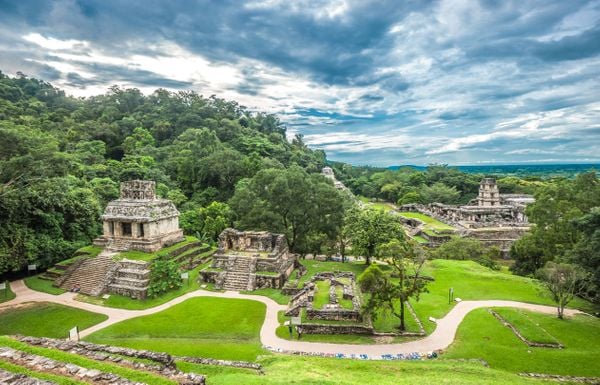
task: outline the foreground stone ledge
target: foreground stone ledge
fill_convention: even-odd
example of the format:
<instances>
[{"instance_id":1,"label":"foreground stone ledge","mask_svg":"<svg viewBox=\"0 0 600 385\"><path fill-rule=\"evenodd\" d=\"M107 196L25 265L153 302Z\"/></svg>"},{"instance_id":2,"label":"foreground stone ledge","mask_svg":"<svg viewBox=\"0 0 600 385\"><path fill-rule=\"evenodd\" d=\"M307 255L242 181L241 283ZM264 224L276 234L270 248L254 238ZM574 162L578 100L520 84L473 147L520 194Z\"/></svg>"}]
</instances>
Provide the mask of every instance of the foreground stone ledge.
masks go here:
<instances>
[{"instance_id":1,"label":"foreground stone ledge","mask_svg":"<svg viewBox=\"0 0 600 385\"><path fill-rule=\"evenodd\" d=\"M58 361L45 357L24 352L6 347L0 347L0 360L4 360L12 363L21 366L37 371L56 374L73 378L94 384L101 385L145 385L144 383L134 382L114 374L105 372L95 369L89 369L73 364Z\"/></svg>"},{"instance_id":2,"label":"foreground stone ledge","mask_svg":"<svg viewBox=\"0 0 600 385\"><path fill-rule=\"evenodd\" d=\"M205 376L200 375L193 373L186 373L176 369L173 357L166 353L161 353L144 350L139 350L79 341L70 341L47 338L29 337L20 337L15 337L20 341L28 344L51 348L87 357L94 360L101 361L110 361L139 370L149 371L173 380L182 385L205 385ZM124 359L120 356L149 360L158 364L148 364Z\"/></svg>"},{"instance_id":3,"label":"foreground stone ledge","mask_svg":"<svg viewBox=\"0 0 600 385\"><path fill-rule=\"evenodd\" d=\"M204 358L184 356L176 356L175 359L181 361L198 364L207 365L221 366L256 370L262 373L262 365L245 361L239 361L221 360L208 358Z\"/></svg>"},{"instance_id":4,"label":"foreground stone ledge","mask_svg":"<svg viewBox=\"0 0 600 385\"><path fill-rule=\"evenodd\" d=\"M56 385L54 382L42 380L34 378L28 376L23 374L19 374L10 372L0 369L0 384L13 385Z\"/></svg>"},{"instance_id":5,"label":"foreground stone ledge","mask_svg":"<svg viewBox=\"0 0 600 385\"><path fill-rule=\"evenodd\" d=\"M535 378L548 380L552 380L560 382L576 383L593 384L600 384L600 377L587 377L573 376L559 375L536 373L519 373L519 376Z\"/></svg>"}]
</instances>

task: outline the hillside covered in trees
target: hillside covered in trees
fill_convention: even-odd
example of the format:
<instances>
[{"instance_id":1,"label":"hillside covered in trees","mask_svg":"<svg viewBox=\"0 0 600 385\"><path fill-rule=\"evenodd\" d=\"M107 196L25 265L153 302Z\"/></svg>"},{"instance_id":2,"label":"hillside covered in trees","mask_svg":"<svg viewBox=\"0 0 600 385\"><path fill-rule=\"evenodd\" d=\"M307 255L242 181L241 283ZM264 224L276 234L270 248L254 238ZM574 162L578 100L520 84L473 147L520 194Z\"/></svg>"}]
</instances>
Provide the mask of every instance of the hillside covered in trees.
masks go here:
<instances>
[{"instance_id":1,"label":"hillside covered in trees","mask_svg":"<svg viewBox=\"0 0 600 385\"><path fill-rule=\"evenodd\" d=\"M73 98L45 82L22 75L7 77L0 72L0 266L0 274L23 271L30 262L44 268L71 256L75 250L90 243L101 231L99 218L106 203L118 197L120 180L147 179L156 181L159 195L172 200L181 212L180 223L185 232L211 242L227 226L284 233L292 250L299 253L343 249L347 244L345 228L358 221L350 200L318 172L327 164L333 167L337 177L357 195L401 204L438 202L452 204L465 204L475 197L483 174L468 173L443 165L431 165L425 169L406 167L395 170L356 166L328 161L323 151L308 149L300 134L288 141L285 127L276 116L252 111L234 102L189 91L175 93L160 89L147 96L136 89L110 88L105 94L86 98ZM498 176L501 193L527 193L535 195L537 202L528 208L527 214L534 226L532 232L514 245L511 255L516 261L513 272L529 276L549 261L567 261L582 267L588 274L587 297L599 301L600 276L598 210L600 203L600 186L596 174L590 171L574 179L562 178Z\"/></svg>"},{"instance_id":2,"label":"hillside covered in trees","mask_svg":"<svg viewBox=\"0 0 600 385\"><path fill-rule=\"evenodd\" d=\"M212 201L224 202L232 197L236 183L265 169L281 169L297 166L305 172L318 172L325 164L325 153L308 149L300 137L288 142L285 128L274 115L252 112L234 102L226 101L213 96L206 98L194 92L173 93L160 89L145 97L138 89L111 88L106 94L85 99L69 97L48 83L21 75L13 78L0 74L0 263L0 273L20 269L28 263L37 263L43 267L71 255L74 250L87 244L100 233L99 216L105 204L118 196L119 181L134 179L148 179L156 181L160 195L173 200L183 214L182 224L187 231L199 230L189 212L206 206L204 213L218 217L224 215L227 223L233 219L225 206L209 205Z\"/></svg>"}]
</instances>

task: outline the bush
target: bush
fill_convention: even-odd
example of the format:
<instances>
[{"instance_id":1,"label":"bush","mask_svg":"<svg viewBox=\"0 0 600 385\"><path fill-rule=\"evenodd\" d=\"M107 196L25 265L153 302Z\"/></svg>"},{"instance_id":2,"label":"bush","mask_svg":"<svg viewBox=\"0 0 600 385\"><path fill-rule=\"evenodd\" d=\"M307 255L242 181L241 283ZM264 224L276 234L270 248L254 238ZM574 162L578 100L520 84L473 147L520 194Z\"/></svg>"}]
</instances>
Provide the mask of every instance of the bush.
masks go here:
<instances>
[{"instance_id":1,"label":"bush","mask_svg":"<svg viewBox=\"0 0 600 385\"><path fill-rule=\"evenodd\" d=\"M148 290L148 294L151 298L172 290L178 289L182 286L182 282L178 266L174 261L167 259L167 256L163 255L154 261L152 268L150 279L150 284Z\"/></svg>"}]
</instances>

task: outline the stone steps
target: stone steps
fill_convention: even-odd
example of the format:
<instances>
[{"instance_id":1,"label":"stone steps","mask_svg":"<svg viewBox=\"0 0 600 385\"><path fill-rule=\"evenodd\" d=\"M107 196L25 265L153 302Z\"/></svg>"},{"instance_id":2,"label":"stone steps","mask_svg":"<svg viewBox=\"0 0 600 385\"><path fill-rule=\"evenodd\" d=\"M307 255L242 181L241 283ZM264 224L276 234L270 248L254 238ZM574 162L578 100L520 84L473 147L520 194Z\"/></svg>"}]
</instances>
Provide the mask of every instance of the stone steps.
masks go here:
<instances>
[{"instance_id":1,"label":"stone steps","mask_svg":"<svg viewBox=\"0 0 600 385\"><path fill-rule=\"evenodd\" d=\"M79 286L81 293L89 295L97 295L101 294L105 287L105 280L108 272L115 263L112 259L113 254L109 253L102 253L96 257L84 260L78 268L64 281L60 287L66 290L71 290L74 286Z\"/></svg>"},{"instance_id":2,"label":"stone steps","mask_svg":"<svg viewBox=\"0 0 600 385\"><path fill-rule=\"evenodd\" d=\"M111 293L118 294L134 298L145 298L147 294L150 278L150 266L149 262L124 259L118 262L118 268L112 281L108 286L108 291Z\"/></svg>"}]
</instances>

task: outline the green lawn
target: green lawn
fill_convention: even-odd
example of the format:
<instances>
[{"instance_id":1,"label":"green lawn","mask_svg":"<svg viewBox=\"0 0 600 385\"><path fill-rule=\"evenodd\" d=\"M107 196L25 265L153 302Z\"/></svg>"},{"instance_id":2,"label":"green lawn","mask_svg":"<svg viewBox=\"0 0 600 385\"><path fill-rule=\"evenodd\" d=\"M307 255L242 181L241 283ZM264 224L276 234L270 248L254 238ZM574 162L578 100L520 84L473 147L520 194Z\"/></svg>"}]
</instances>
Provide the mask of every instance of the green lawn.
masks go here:
<instances>
[{"instance_id":1,"label":"green lawn","mask_svg":"<svg viewBox=\"0 0 600 385\"><path fill-rule=\"evenodd\" d=\"M190 236L186 236L184 240L168 247L163 248L155 252L151 253L144 252L135 250L131 250L119 253L116 257L117 259L126 258L132 260L145 261L149 262L156 258L160 254L166 254L190 243L198 241L197 237Z\"/></svg>"},{"instance_id":2,"label":"green lawn","mask_svg":"<svg viewBox=\"0 0 600 385\"><path fill-rule=\"evenodd\" d=\"M129 368L116 364L104 361L97 361L74 354L69 353L58 350L29 345L4 336L0 336L0 346L4 346L30 353L50 358L57 361L73 364L90 369L95 369L106 372L115 374L135 382L145 383L149 385L176 385L177 382L155 374L139 370ZM77 382L65 383L68 384L80 384Z\"/></svg>"},{"instance_id":3,"label":"green lawn","mask_svg":"<svg viewBox=\"0 0 600 385\"><path fill-rule=\"evenodd\" d=\"M259 354L264 354L259 339L259 332L265 317L266 306L260 302L247 300L202 297L189 299L164 311L151 315L123 321L93 334L86 339L93 342L166 352L176 355L184 355L224 359L255 360Z\"/></svg>"},{"instance_id":4,"label":"green lawn","mask_svg":"<svg viewBox=\"0 0 600 385\"><path fill-rule=\"evenodd\" d=\"M353 263L345 262L347 263L337 262L321 262L314 260L300 260L300 263L305 266L307 270L306 274L302 276L299 280L299 285L302 286L302 284L308 281L316 274L320 272L324 272L347 271L354 272L357 278L367 267L363 262L357 263ZM383 267L384 270L387 267Z\"/></svg>"},{"instance_id":5,"label":"green lawn","mask_svg":"<svg viewBox=\"0 0 600 385\"><path fill-rule=\"evenodd\" d=\"M510 300L553 305L552 300L547 296L537 280L496 271L489 269L472 261L438 260L427 261L425 273L434 277L435 281L429 283L427 287L429 292L421 294L419 301L411 301L417 314L422 321L427 331L431 332L435 327L433 323L425 321L430 317L441 318L455 305L448 303L448 295L450 286L454 289L454 297L466 300L478 300L491 299ZM576 299L568 306L590 311L594 309L587 301Z\"/></svg>"},{"instance_id":6,"label":"green lawn","mask_svg":"<svg viewBox=\"0 0 600 385\"><path fill-rule=\"evenodd\" d=\"M42 279L37 275L31 277L25 278L24 281L27 287L33 290L43 292L54 295L58 295L67 291L53 286L53 281Z\"/></svg>"},{"instance_id":7,"label":"green lawn","mask_svg":"<svg viewBox=\"0 0 600 385\"><path fill-rule=\"evenodd\" d=\"M313 309L319 309L323 308L325 304L328 304L330 299L329 292L329 288L330 286L328 281L318 280L320 281L316 281L316 287L315 294L313 302Z\"/></svg>"},{"instance_id":8,"label":"green lawn","mask_svg":"<svg viewBox=\"0 0 600 385\"><path fill-rule=\"evenodd\" d=\"M436 219L418 212L400 212L399 214L404 217L408 218L412 218L420 220L425 223L426 227L435 230L455 230L452 226L446 224Z\"/></svg>"},{"instance_id":9,"label":"green lawn","mask_svg":"<svg viewBox=\"0 0 600 385\"><path fill-rule=\"evenodd\" d=\"M107 319L107 316L58 304L48 303L24 304L18 307L4 310L0 313L0 334L7 335L19 334L40 337L66 338L70 329L77 326L82 330L97 324Z\"/></svg>"},{"instance_id":10,"label":"green lawn","mask_svg":"<svg viewBox=\"0 0 600 385\"><path fill-rule=\"evenodd\" d=\"M295 356L272 355L258 360L263 365L264 375L260 375L253 371L182 363L178 363L178 367L207 375L209 385L220 385L242 384L247 385L276 385L291 384L314 385L362 385L366 384L389 385L435 384L454 385L484 384L489 385L516 385L526 384L539 385L545 383L538 380L528 379L506 372L485 367L478 363L434 360L424 361L371 361Z\"/></svg>"},{"instance_id":11,"label":"green lawn","mask_svg":"<svg viewBox=\"0 0 600 385\"><path fill-rule=\"evenodd\" d=\"M288 304L291 297L287 295L282 294L281 289L267 288L262 289L258 289L253 291L240 291L240 293L252 295L259 295L268 297L272 299L279 304L284 305Z\"/></svg>"},{"instance_id":12,"label":"green lawn","mask_svg":"<svg viewBox=\"0 0 600 385\"><path fill-rule=\"evenodd\" d=\"M529 312L521 309L509 308L494 308L493 310L516 328L521 335L526 339L531 342L555 344L560 343L555 337L550 334L529 316Z\"/></svg>"},{"instance_id":13,"label":"green lawn","mask_svg":"<svg viewBox=\"0 0 600 385\"><path fill-rule=\"evenodd\" d=\"M10 286L10 282L6 281L6 289L2 290L0 290L0 303L9 301L15 298L16 296L13 291L12 291Z\"/></svg>"},{"instance_id":14,"label":"green lawn","mask_svg":"<svg viewBox=\"0 0 600 385\"><path fill-rule=\"evenodd\" d=\"M81 248L77 250L75 254L80 254L84 253L88 256L90 257L94 257L100 254L100 253L103 249L103 247L99 246L90 245ZM68 263L72 258L71 259L59 262L56 264L62 265L66 263L68 264Z\"/></svg>"},{"instance_id":15,"label":"green lawn","mask_svg":"<svg viewBox=\"0 0 600 385\"><path fill-rule=\"evenodd\" d=\"M485 309L478 309L468 314L458 330L456 341L452 344L443 358L480 358L488 362L492 368L502 369L513 372L531 372L596 377L600 377L600 366L596 363L600 362L600 321L594 317L581 315L570 319L560 320L555 316L526 311L527 317L554 336L564 345L566 349L540 348L529 347L517 338L509 328L505 327Z\"/></svg>"}]
</instances>

